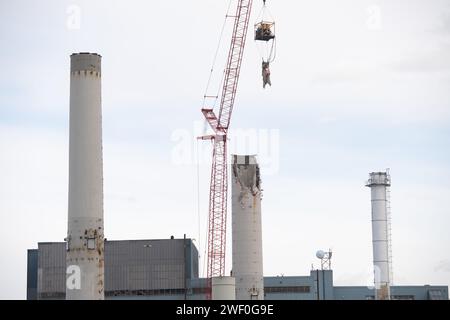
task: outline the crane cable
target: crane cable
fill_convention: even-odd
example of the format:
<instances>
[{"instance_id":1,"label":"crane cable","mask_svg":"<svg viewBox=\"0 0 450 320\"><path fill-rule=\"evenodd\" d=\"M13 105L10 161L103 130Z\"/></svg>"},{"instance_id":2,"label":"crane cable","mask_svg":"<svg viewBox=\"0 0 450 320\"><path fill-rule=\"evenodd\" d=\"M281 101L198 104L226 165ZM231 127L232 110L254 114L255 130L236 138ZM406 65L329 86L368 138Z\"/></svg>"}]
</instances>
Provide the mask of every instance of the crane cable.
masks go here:
<instances>
[{"instance_id":1,"label":"crane cable","mask_svg":"<svg viewBox=\"0 0 450 320\"><path fill-rule=\"evenodd\" d=\"M229 12L230 14L231 5L233 0L230 0L228 6L227 10L221 30L219 39L218 44L214 56L207 83L205 90L203 102L203 108L207 107L206 106L206 98L214 98L213 109L216 105L218 100L220 91L225 77L225 67L223 68L222 77L218 89L216 96L208 96L208 93L210 86L218 55L221 46L225 28L226 27L227 19L230 17ZM198 222L199 244L199 252L202 251L200 239L201 229L201 225L200 220L201 220L200 197L200 181L199 154L198 139L197 142L197 206ZM204 249L202 274L204 275L205 271L207 267L207 250L208 238L206 235L206 239L204 243ZM207 128L207 122L205 118L203 129L203 134L206 134Z\"/></svg>"},{"instance_id":2,"label":"crane cable","mask_svg":"<svg viewBox=\"0 0 450 320\"><path fill-rule=\"evenodd\" d=\"M228 18L230 17L229 14L232 2L232 0L230 0L228 5L227 12L225 16L220 35L219 40L214 56L207 83L204 95L203 104L203 108L206 107L206 100L208 97L207 93L209 89L217 58L222 41L226 24ZM215 107L220 91L221 85L223 82L224 75L223 74L219 87L217 94L215 95L214 105Z\"/></svg>"},{"instance_id":3,"label":"crane cable","mask_svg":"<svg viewBox=\"0 0 450 320\"><path fill-rule=\"evenodd\" d=\"M263 21L265 16L266 16L273 21L274 21L273 18L271 11L269 10L264 1L263 7L261 9L257 17L257 20L258 22L260 18L261 20L262 21ZM266 14L267 11L267 16Z\"/></svg>"},{"instance_id":4,"label":"crane cable","mask_svg":"<svg viewBox=\"0 0 450 320\"><path fill-rule=\"evenodd\" d=\"M270 52L268 49L264 50L265 49L260 49L257 45L257 49L264 62L268 62L271 63L275 60L276 54L276 39L275 37L272 41L272 46L271 44ZM259 22L263 22L265 21L265 17L272 22L273 21L274 21L273 17L270 11L267 7L266 5L266 1L264 0L263 2L263 6L260 11L257 17L257 21ZM267 57L267 61L265 61L266 56ZM255 42L257 41L256 39Z\"/></svg>"},{"instance_id":5,"label":"crane cable","mask_svg":"<svg viewBox=\"0 0 450 320\"><path fill-rule=\"evenodd\" d=\"M273 39L272 44L270 50L266 48L267 49L260 48L260 46L256 46L259 53L262 58L263 61L266 62L272 63L275 59L276 55L276 39ZM266 59L267 56L267 61L265 61ZM254 41L257 42L257 40Z\"/></svg>"},{"instance_id":6,"label":"crane cable","mask_svg":"<svg viewBox=\"0 0 450 320\"><path fill-rule=\"evenodd\" d=\"M227 10L221 30L219 39L218 44L214 56L207 83L205 90L203 102L203 108L207 107L206 106L206 98L214 98L213 109L216 106L220 91L224 80L225 74L225 67L223 68L222 77L218 89L216 96L208 96L208 93L210 86L218 55L221 46L225 28L226 27L227 19L230 17L229 12L230 14L231 5L233 0L230 0L228 6ZM200 222L201 218L200 199L200 179L199 156L198 139L197 142L197 203L198 224L199 242L199 252L202 251L200 239L201 230L201 226ZM207 267L207 257L208 231L206 234L206 239L204 243L204 249L202 274L204 275L205 271ZM203 125L203 135L205 135L207 130L207 122L205 118Z\"/></svg>"},{"instance_id":7,"label":"crane cable","mask_svg":"<svg viewBox=\"0 0 450 320\"><path fill-rule=\"evenodd\" d=\"M196 165L197 173L196 171L197 184L196 188L197 194L197 215L198 231L197 229L198 235L198 255L199 261L202 257L206 256L205 255L201 256L202 249L201 244L202 246L201 237L201 211L200 204L201 206L200 191L200 164L199 141L197 138L196 147ZM206 254L206 248L204 252ZM204 266L202 271L204 272Z\"/></svg>"},{"instance_id":8,"label":"crane cable","mask_svg":"<svg viewBox=\"0 0 450 320\"><path fill-rule=\"evenodd\" d=\"M201 226L201 219L202 221L201 212L200 183L200 156L199 141L197 138L196 147L196 167L197 173L196 171L197 189L197 206L198 240L198 247L199 269L199 277L205 277L205 270L207 270L207 266L208 258L207 254L208 236L208 231L206 234L205 240L203 244L204 248L202 248L202 240L201 233L202 235ZM202 265L201 261L203 263L203 267ZM200 254L203 253L203 255Z\"/></svg>"},{"instance_id":9,"label":"crane cable","mask_svg":"<svg viewBox=\"0 0 450 320\"><path fill-rule=\"evenodd\" d=\"M264 13L266 8L265 1L264 4L259 13L257 17L257 20L258 22L261 16L261 20L263 20Z\"/></svg>"}]
</instances>

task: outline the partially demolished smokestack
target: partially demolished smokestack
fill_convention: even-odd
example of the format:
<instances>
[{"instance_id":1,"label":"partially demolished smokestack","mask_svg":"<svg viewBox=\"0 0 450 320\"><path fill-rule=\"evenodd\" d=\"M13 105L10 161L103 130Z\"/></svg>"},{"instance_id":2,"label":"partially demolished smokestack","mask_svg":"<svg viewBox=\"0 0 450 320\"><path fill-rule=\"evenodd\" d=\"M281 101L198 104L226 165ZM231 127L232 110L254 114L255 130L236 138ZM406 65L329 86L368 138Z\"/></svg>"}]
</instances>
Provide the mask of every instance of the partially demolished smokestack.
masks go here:
<instances>
[{"instance_id":1,"label":"partially demolished smokestack","mask_svg":"<svg viewBox=\"0 0 450 320\"><path fill-rule=\"evenodd\" d=\"M261 187L260 170L254 155L233 155L232 174L232 255L233 257L232 266L233 275L236 280L236 300L264 300L263 266L262 245L261 204Z\"/></svg>"}]
</instances>

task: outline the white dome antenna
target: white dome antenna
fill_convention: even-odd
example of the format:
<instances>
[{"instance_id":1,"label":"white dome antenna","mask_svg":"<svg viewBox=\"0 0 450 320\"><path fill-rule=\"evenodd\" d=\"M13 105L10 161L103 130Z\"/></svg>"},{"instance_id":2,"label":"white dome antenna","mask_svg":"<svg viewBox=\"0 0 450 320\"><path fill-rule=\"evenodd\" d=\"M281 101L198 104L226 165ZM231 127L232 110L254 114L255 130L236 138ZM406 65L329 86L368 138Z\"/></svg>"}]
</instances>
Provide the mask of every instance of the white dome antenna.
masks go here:
<instances>
[{"instance_id":1,"label":"white dome antenna","mask_svg":"<svg viewBox=\"0 0 450 320\"><path fill-rule=\"evenodd\" d=\"M316 257L319 259L323 259L325 255L325 252L322 250L318 250L316 253Z\"/></svg>"},{"instance_id":2,"label":"white dome antenna","mask_svg":"<svg viewBox=\"0 0 450 320\"><path fill-rule=\"evenodd\" d=\"M331 270L331 262L332 252L330 248L328 251L329 252L326 252L322 250L318 250L316 253L316 257L321 260L321 269L324 270Z\"/></svg>"}]
</instances>

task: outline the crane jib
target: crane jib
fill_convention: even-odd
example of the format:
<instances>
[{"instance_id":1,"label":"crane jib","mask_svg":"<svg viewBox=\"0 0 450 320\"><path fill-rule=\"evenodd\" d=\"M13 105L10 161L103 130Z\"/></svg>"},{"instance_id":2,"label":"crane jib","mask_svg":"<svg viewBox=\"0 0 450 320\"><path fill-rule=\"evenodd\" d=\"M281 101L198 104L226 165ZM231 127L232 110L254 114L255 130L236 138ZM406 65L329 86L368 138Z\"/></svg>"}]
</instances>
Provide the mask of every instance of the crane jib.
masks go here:
<instances>
[{"instance_id":1,"label":"crane jib","mask_svg":"<svg viewBox=\"0 0 450 320\"><path fill-rule=\"evenodd\" d=\"M232 36L225 71L219 113L217 117L212 109L201 109L203 115L215 134L201 137L199 139L210 140L214 141L211 175L209 203L208 230L207 283L207 299L211 299L212 290L212 278L224 276L225 272L226 223L227 219L227 191L228 187L227 156L227 132L230 122L236 94L248 28L252 5L252 0L238 0Z\"/></svg>"}]
</instances>

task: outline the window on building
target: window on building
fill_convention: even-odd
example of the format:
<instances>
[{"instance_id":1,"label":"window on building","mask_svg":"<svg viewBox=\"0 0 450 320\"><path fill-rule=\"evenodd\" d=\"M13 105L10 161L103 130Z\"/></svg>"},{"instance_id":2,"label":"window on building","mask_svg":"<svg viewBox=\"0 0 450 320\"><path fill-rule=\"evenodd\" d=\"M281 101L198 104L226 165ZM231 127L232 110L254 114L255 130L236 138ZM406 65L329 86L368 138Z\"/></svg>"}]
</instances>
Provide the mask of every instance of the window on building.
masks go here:
<instances>
[{"instance_id":1,"label":"window on building","mask_svg":"<svg viewBox=\"0 0 450 320\"><path fill-rule=\"evenodd\" d=\"M282 287L265 287L265 293L309 293L310 291L310 286L286 286Z\"/></svg>"},{"instance_id":2,"label":"window on building","mask_svg":"<svg viewBox=\"0 0 450 320\"><path fill-rule=\"evenodd\" d=\"M429 300L445 300L444 295L442 291L442 290L433 289L428 291L428 296Z\"/></svg>"},{"instance_id":3,"label":"window on building","mask_svg":"<svg viewBox=\"0 0 450 320\"><path fill-rule=\"evenodd\" d=\"M391 300L415 300L415 296L413 295L392 295L391 298Z\"/></svg>"}]
</instances>

